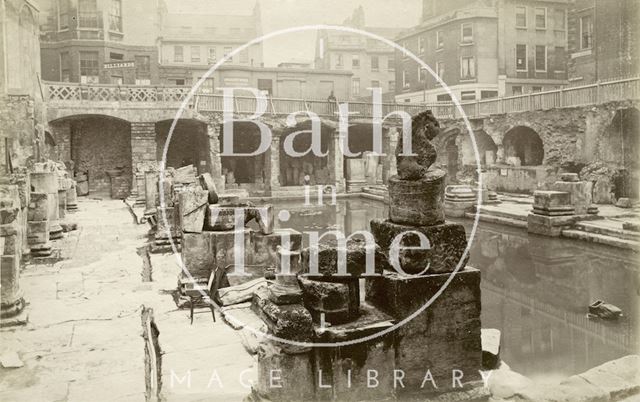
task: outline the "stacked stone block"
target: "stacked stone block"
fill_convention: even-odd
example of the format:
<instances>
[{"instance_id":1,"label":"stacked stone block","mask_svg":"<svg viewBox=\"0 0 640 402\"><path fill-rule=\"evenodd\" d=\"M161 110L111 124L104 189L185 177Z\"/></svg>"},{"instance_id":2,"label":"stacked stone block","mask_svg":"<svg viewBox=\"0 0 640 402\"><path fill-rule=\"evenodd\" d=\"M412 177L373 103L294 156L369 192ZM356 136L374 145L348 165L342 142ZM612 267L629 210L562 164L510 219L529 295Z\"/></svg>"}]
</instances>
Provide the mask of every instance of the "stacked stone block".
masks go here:
<instances>
[{"instance_id":1,"label":"stacked stone block","mask_svg":"<svg viewBox=\"0 0 640 402\"><path fill-rule=\"evenodd\" d=\"M0 185L0 295L0 318L5 319L18 315L24 309L24 300L19 281L20 271L20 264L22 253L23 232L22 219L23 210L18 186L5 182Z\"/></svg>"},{"instance_id":2,"label":"stacked stone block","mask_svg":"<svg viewBox=\"0 0 640 402\"><path fill-rule=\"evenodd\" d=\"M556 237L561 236L562 230L571 228L577 219L571 193L560 191L544 191L538 190L534 192L534 202L532 211L527 218L527 232L542 235Z\"/></svg>"}]
</instances>

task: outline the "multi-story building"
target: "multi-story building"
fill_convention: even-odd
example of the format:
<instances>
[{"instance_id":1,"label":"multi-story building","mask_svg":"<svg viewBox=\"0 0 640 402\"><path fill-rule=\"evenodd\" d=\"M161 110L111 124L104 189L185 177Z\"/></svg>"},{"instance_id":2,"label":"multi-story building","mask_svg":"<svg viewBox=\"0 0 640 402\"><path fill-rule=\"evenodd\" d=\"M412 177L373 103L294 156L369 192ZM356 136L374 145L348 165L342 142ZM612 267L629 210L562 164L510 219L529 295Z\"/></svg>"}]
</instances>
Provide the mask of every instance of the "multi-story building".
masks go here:
<instances>
[{"instance_id":1,"label":"multi-story building","mask_svg":"<svg viewBox=\"0 0 640 402\"><path fill-rule=\"evenodd\" d=\"M236 48L261 35L261 22L259 6L257 2L252 13L248 15L226 15L166 13L162 19L162 27L158 42L161 70L161 82L176 85L190 85L202 76L205 71ZM227 66L261 67L263 63L263 52L262 43L251 46L237 54L224 64ZM215 83L211 80L206 83L212 92Z\"/></svg>"},{"instance_id":2,"label":"multi-story building","mask_svg":"<svg viewBox=\"0 0 640 402\"><path fill-rule=\"evenodd\" d=\"M640 34L640 3L634 0L603 1L587 0L575 0L570 10L568 20L569 34L568 43L569 59L568 66L570 83L574 85L580 85L637 75L640 56L638 49L638 38Z\"/></svg>"},{"instance_id":3,"label":"multi-story building","mask_svg":"<svg viewBox=\"0 0 640 402\"><path fill-rule=\"evenodd\" d=\"M158 62L156 42L159 31L160 17L164 7L162 0L140 0L134 1L112 0L41 0L42 11L40 15L42 76L44 80L70 82L126 84L149 84L158 82Z\"/></svg>"},{"instance_id":4,"label":"multi-story building","mask_svg":"<svg viewBox=\"0 0 640 402\"><path fill-rule=\"evenodd\" d=\"M316 45L315 65L316 69L343 71L352 72L351 95L355 98L371 96L371 92L367 88L382 88L382 93L393 92L396 86L394 51L392 47L372 38L359 34L348 32L329 30L321 30L317 36ZM352 17L344 21L345 26L364 30L391 40L402 30L397 28L370 27L365 24L364 11L361 5L353 13Z\"/></svg>"},{"instance_id":5,"label":"multi-story building","mask_svg":"<svg viewBox=\"0 0 640 402\"><path fill-rule=\"evenodd\" d=\"M421 24L399 35L396 41L428 64L433 71L449 88L460 101L472 100L553 89L566 84L567 9L569 0L478 0L471 2L460 0L441 1L423 0L423 20ZM403 102L430 102L451 100L449 93L435 77L413 60L398 51L396 55L396 100Z\"/></svg>"}]
</instances>

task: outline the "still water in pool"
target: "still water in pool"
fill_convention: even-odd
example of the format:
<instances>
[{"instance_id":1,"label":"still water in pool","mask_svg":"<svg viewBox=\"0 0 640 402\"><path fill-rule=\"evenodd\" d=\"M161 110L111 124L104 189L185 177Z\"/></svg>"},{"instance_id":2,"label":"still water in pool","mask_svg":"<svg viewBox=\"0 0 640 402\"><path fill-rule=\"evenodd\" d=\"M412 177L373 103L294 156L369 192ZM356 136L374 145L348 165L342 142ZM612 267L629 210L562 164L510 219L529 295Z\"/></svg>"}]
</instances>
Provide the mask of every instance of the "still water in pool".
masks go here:
<instances>
[{"instance_id":1,"label":"still water in pool","mask_svg":"<svg viewBox=\"0 0 640 402\"><path fill-rule=\"evenodd\" d=\"M604 362L629 354L639 352L638 339L640 288L638 257L631 252L590 243L528 235L525 230L480 222L472 247L469 264L482 271L482 328L496 328L502 331L501 357L512 369L540 382L552 381L585 371ZM341 230L346 235L358 230L369 229L369 220L388 216L384 203L360 199L338 201L337 205L304 207L301 201L282 201L275 204L276 210L287 209L291 214L290 220L276 225L303 231ZM586 317L587 305L600 298L623 309L624 318L612 323L591 320ZM462 220L469 236L472 220Z\"/></svg>"}]
</instances>

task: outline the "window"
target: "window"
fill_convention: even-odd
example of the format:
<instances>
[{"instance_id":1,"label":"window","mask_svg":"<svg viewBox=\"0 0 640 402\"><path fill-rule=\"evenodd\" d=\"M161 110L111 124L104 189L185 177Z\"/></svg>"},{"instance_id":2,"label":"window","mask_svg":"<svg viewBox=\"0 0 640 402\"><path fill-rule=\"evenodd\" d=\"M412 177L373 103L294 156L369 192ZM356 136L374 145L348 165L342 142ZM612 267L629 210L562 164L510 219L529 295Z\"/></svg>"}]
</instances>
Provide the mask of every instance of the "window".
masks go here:
<instances>
[{"instance_id":1,"label":"window","mask_svg":"<svg viewBox=\"0 0 640 402\"><path fill-rule=\"evenodd\" d=\"M403 89L409 88L409 84L407 79L407 75L405 70L403 70L402 73L402 83Z\"/></svg>"},{"instance_id":2,"label":"window","mask_svg":"<svg viewBox=\"0 0 640 402\"><path fill-rule=\"evenodd\" d=\"M418 37L418 50L420 54L423 54L425 51L425 41L423 37Z\"/></svg>"},{"instance_id":3,"label":"window","mask_svg":"<svg viewBox=\"0 0 640 402\"><path fill-rule=\"evenodd\" d=\"M461 60L461 79L470 79L475 78L475 61L474 57L462 57Z\"/></svg>"},{"instance_id":4,"label":"window","mask_svg":"<svg viewBox=\"0 0 640 402\"><path fill-rule=\"evenodd\" d=\"M123 32L122 19L122 7L121 0L111 0L111 6L109 18L109 30L117 32Z\"/></svg>"},{"instance_id":5,"label":"window","mask_svg":"<svg viewBox=\"0 0 640 402\"><path fill-rule=\"evenodd\" d=\"M547 71L547 50L546 46L542 45L537 45L535 49L535 67L536 71L545 72Z\"/></svg>"},{"instance_id":6,"label":"window","mask_svg":"<svg viewBox=\"0 0 640 402\"><path fill-rule=\"evenodd\" d=\"M439 96L438 94L436 98L438 102L450 102L451 100L451 96L448 94L440 94Z\"/></svg>"},{"instance_id":7,"label":"window","mask_svg":"<svg viewBox=\"0 0 640 402\"><path fill-rule=\"evenodd\" d=\"M379 57L377 56L371 56L371 70L374 71L378 71L379 69Z\"/></svg>"},{"instance_id":8,"label":"window","mask_svg":"<svg viewBox=\"0 0 640 402\"><path fill-rule=\"evenodd\" d=\"M110 79L110 83L113 84L118 85L122 85L123 83L123 76L119 75L111 75Z\"/></svg>"},{"instance_id":9,"label":"window","mask_svg":"<svg viewBox=\"0 0 640 402\"><path fill-rule=\"evenodd\" d=\"M418 68L418 77L420 82L425 81L426 77L425 70L423 67L419 65Z\"/></svg>"},{"instance_id":10,"label":"window","mask_svg":"<svg viewBox=\"0 0 640 402\"><path fill-rule=\"evenodd\" d=\"M184 60L183 47L181 46L174 46L174 62L183 62Z\"/></svg>"},{"instance_id":11,"label":"window","mask_svg":"<svg viewBox=\"0 0 640 402\"><path fill-rule=\"evenodd\" d=\"M213 94L214 90L214 79L212 78L206 78L199 88L199 92L201 93L208 94ZM195 84L199 79L194 81L194 85ZM202 78L201 76L200 79Z\"/></svg>"},{"instance_id":12,"label":"window","mask_svg":"<svg viewBox=\"0 0 640 402\"><path fill-rule=\"evenodd\" d=\"M209 47L208 50L208 62L211 63L215 63L217 59L216 54L216 48L214 47Z\"/></svg>"},{"instance_id":13,"label":"window","mask_svg":"<svg viewBox=\"0 0 640 402\"><path fill-rule=\"evenodd\" d=\"M359 55L353 55L352 58L352 68L358 69L360 66L360 60Z\"/></svg>"},{"instance_id":14,"label":"window","mask_svg":"<svg viewBox=\"0 0 640 402\"><path fill-rule=\"evenodd\" d=\"M437 49L441 49L444 48L444 32L442 31L437 31L436 36Z\"/></svg>"},{"instance_id":15,"label":"window","mask_svg":"<svg viewBox=\"0 0 640 402\"><path fill-rule=\"evenodd\" d=\"M191 46L190 50L191 52L191 62L198 63L199 63L201 59L200 54L200 47L198 46Z\"/></svg>"},{"instance_id":16,"label":"window","mask_svg":"<svg viewBox=\"0 0 640 402\"><path fill-rule=\"evenodd\" d=\"M462 91L461 94L461 100L464 101L475 100L476 98L476 92L474 91Z\"/></svg>"},{"instance_id":17,"label":"window","mask_svg":"<svg viewBox=\"0 0 640 402\"><path fill-rule=\"evenodd\" d=\"M374 88L379 88L381 87L380 82L381 81L376 80L372 80L371 83L371 87Z\"/></svg>"},{"instance_id":18,"label":"window","mask_svg":"<svg viewBox=\"0 0 640 402\"><path fill-rule=\"evenodd\" d=\"M561 9L555 9L554 12L554 29L559 30L565 30L566 28L566 19L565 10Z\"/></svg>"},{"instance_id":19,"label":"window","mask_svg":"<svg viewBox=\"0 0 640 402\"><path fill-rule=\"evenodd\" d=\"M521 44L517 44L516 47L516 70L519 71L526 71L527 69L527 45Z\"/></svg>"},{"instance_id":20,"label":"window","mask_svg":"<svg viewBox=\"0 0 640 402\"><path fill-rule=\"evenodd\" d=\"M441 61L438 61L436 65L436 73L441 80L444 80L445 68L445 63Z\"/></svg>"},{"instance_id":21,"label":"window","mask_svg":"<svg viewBox=\"0 0 640 402\"><path fill-rule=\"evenodd\" d=\"M546 29L547 25L546 21L547 17L547 12L546 8L535 8L535 25L536 29Z\"/></svg>"},{"instance_id":22,"label":"window","mask_svg":"<svg viewBox=\"0 0 640 402\"><path fill-rule=\"evenodd\" d=\"M336 54L336 67L338 68L342 68L343 66L343 56L342 54L338 54L337 56Z\"/></svg>"},{"instance_id":23,"label":"window","mask_svg":"<svg viewBox=\"0 0 640 402\"><path fill-rule=\"evenodd\" d=\"M482 90L481 93L481 99L495 98L498 97L498 91L486 90Z\"/></svg>"},{"instance_id":24,"label":"window","mask_svg":"<svg viewBox=\"0 0 640 402\"><path fill-rule=\"evenodd\" d=\"M185 84L185 79L172 79L168 80L174 85L179 86L184 86Z\"/></svg>"},{"instance_id":25,"label":"window","mask_svg":"<svg viewBox=\"0 0 640 402\"><path fill-rule=\"evenodd\" d=\"M523 87L521 86L513 86L512 89L512 94L515 95L522 95L523 93Z\"/></svg>"},{"instance_id":26,"label":"window","mask_svg":"<svg viewBox=\"0 0 640 402\"><path fill-rule=\"evenodd\" d=\"M542 92L542 87L540 86L533 86L532 88L532 92Z\"/></svg>"},{"instance_id":27,"label":"window","mask_svg":"<svg viewBox=\"0 0 640 402\"><path fill-rule=\"evenodd\" d=\"M135 80L135 84L138 85L151 85L151 80L148 78L136 78Z\"/></svg>"},{"instance_id":28,"label":"window","mask_svg":"<svg viewBox=\"0 0 640 402\"><path fill-rule=\"evenodd\" d=\"M461 42L466 43L474 42L473 41L473 25L470 23L463 23L461 26Z\"/></svg>"},{"instance_id":29,"label":"window","mask_svg":"<svg viewBox=\"0 0 640 402\"><path fill-rule=\"evenodd\" d=\"M71 78L71 62L70 57L68 52L61 52L60 55L60 81L65 82L70 82Z\"/></svg>"},{"instance_id":30,"label":"window","mask_svg":"<svg viewBox=\"0 0 640 402\"><path fill-rule=\"evenodd\" d=\"M99 77L98 52L81 51L79 55L80 59L80 69L81 83L99 83Z\"/></svg>"},{"instance_id":31,"label":"window","mask_svg":"<svg viewBox=\"0 0 640 402\"><path fill-rule=\"evenodd\" d=\"M58 0L58 30L67 30L69 27L69 10L70 12L69 0Z\"/></svg>"},{"instance_id":32,"label":"window","mask_svg":"<svg viewBox=\"0 0 640 402\"><path fill-rule=\"evenodd\" d=\"M228 46L225 46L223 50L225 52L223 53L224 57L227 57L232 51L232 47ZM230 57L228 61L234 61Z\"/></svg>"},{"instance_id":33,"label":"window","mask_svg":"<svg viewBox=\"0 0 640 402\"><path fill-rule=\"evenodd\" d=\"M354 96L358 96L360 93L360 79L358 78L353 78L352 81L352 95Z\"/></svg>"},{"instance_id":34,"label":"window","mask_svg":"<svg viewBox=\"0 0 640 402\"><path fill-rule=\"evenodd\" d=\"M584 16L580 18L580 49L589 49L593 47L592 39L593 25L592 18L589 14L588 16Z\"/></svg>"},{"instance_id":35,"label":"window","mask_svg":"<svg viewBox=\"0 0 640 402\"><path fill-rule=\"evenodd\" d=\"M392 80L388 82L389 87L389 91L395 91L395 82L396 81Z\"/></svg>"},{"instance_id":36,"label":"window","mask_svg":"<svg viewBox=\"0 0 640 402\"><path fill-rule=\"evenodd\" d=\"M273 81L270 79L259 79L257 80L258 88L262 93L265 93L269 95L273 94Z\"/></svg>"},{"instance_id":37,"label":"window","mask_svg":"<svg viewBox=\"0 0 640 402\"><path fill-rule=\"evenodd\" d=\"M394 58L391 57L388 59L387 68L390 72L391 71L395 70L395 62Z\"/></svg>"},{"instance_id":38,"label":"window","mask_svg":"<svg viewBox=\"0 0 640 402\"><path fill-rule=\"evenodd\" d=\"M564 72L566 69L566 55L565 48L563 47L555 47L554 54L554 71Z\"/></svg>"},{"instance_id":39,"label":"window","mask_svg":"<svg viewBox=\"0 0 640 402\"><path fill-rule=\"evenodd\" d=\"M134 55L136 74L136 79L145 79L150 77L150 56L142 55Z\"/></svg>"},{"instance_id":40,"label":"window","mask_svg":"<svg viewBox=\"0 0 640 402\"><path fill-rule=\"evenodd\" d=\"M522 6L517 6L515 7L516 13L516 27L519 28L526 28L527 24L526 7Z\"/></svg>"},{"instance_id":41,"label":"window","mask_svg":"<svg viewBox=\"0 0 640 402\"><path fill-rule=\"evenodd\" d=\"M411 51L410 50L408 46L408 43L405 41L404 40L401 44L401 47L407 51ZM406 52L402 52L403 56L403 58L409 58L409 56Z\"/></svg>"},{"instance_id":42,"label":"window","mask_svg":"<svg viewBox=\"0 0 640 402\"><path fill-rule=\"evenodd\" d=\"M245 49L241 51L239 55L240 61L240 63L248 63L249 59L249 56L248 49Z\"/></svg>"},{"instance_id":43,"label":"window","mask_svg":"<svg viewBox=\"0 0 640 402\"><path fill-rule=\"evenodd\" d=\"M101 27L101 21L97 8L96 0L78 0L78 28L97 29Z\"/></svg>"},{"instance_id":44,"label":"window","mask_svg":"<svg viewBox=\"0 0 640 402\"><path fill-rule=\"evenodd\" d=\"M124 59L124 55L120 53L110 52L110 59L113 60L122 60Z\"/></svg>"}]
</instances>

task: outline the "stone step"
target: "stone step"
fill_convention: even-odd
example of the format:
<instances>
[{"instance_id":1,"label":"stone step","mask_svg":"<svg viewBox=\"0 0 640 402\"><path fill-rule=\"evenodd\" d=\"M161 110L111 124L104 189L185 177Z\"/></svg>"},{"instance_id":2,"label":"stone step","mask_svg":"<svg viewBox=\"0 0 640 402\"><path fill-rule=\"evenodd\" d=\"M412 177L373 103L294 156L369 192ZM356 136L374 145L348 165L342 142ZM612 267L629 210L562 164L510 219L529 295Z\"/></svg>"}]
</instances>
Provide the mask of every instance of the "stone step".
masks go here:
<instances>
[{"instance_id":1,"label":"stone step","mask_svg":"<svg viewBox=\"0 0 640 402\"><path fill-rule=\"evenodd\" d=\"M636 242L640 240L640 232L636 232L613 227L608 227L586 222L579 222L575 224L575 229L590 233L592 233L609 236L622 239L636 241Z\"/></svg>"},{"instance_id":2,"label":"stone step","mask_svg":"<svg viewBox=\"0 0 640 402\"><path fill-rule=\"evenodd\" d=\"M491 214L481 213L479 215L479 220L482 222L486 222L506 225L521 228L527 228L527 220L516 219L508 217ZM464 215L470 219L475 219L475 213L469 212Z\"/></svg>"},{"instance_id":3,"label":"stone step","mask_svg":"<svg viewBox=\"0 0 640 402\"><path fill-rule=\"evenodd\" d=\"M529 211L525 214L512 211L506 210L499 205L495 206L490 206L482 205L480 211L481 214L494 216L516 220L527 222L527 216Z\"/></svg>"},{"instance_id":4,"label":"stone step","mask_svg":"<svg viewBox=\"0 0 640 402\"><path fill-rule=\"evenodd\" d=\"M608 245L610 246L634 250L640 250L640 245L637 240L633 240L623 239L607 235L588 232L582 230L570 229L562 230L562 236L564 237Z\"/></svg>"}]
</instances>

